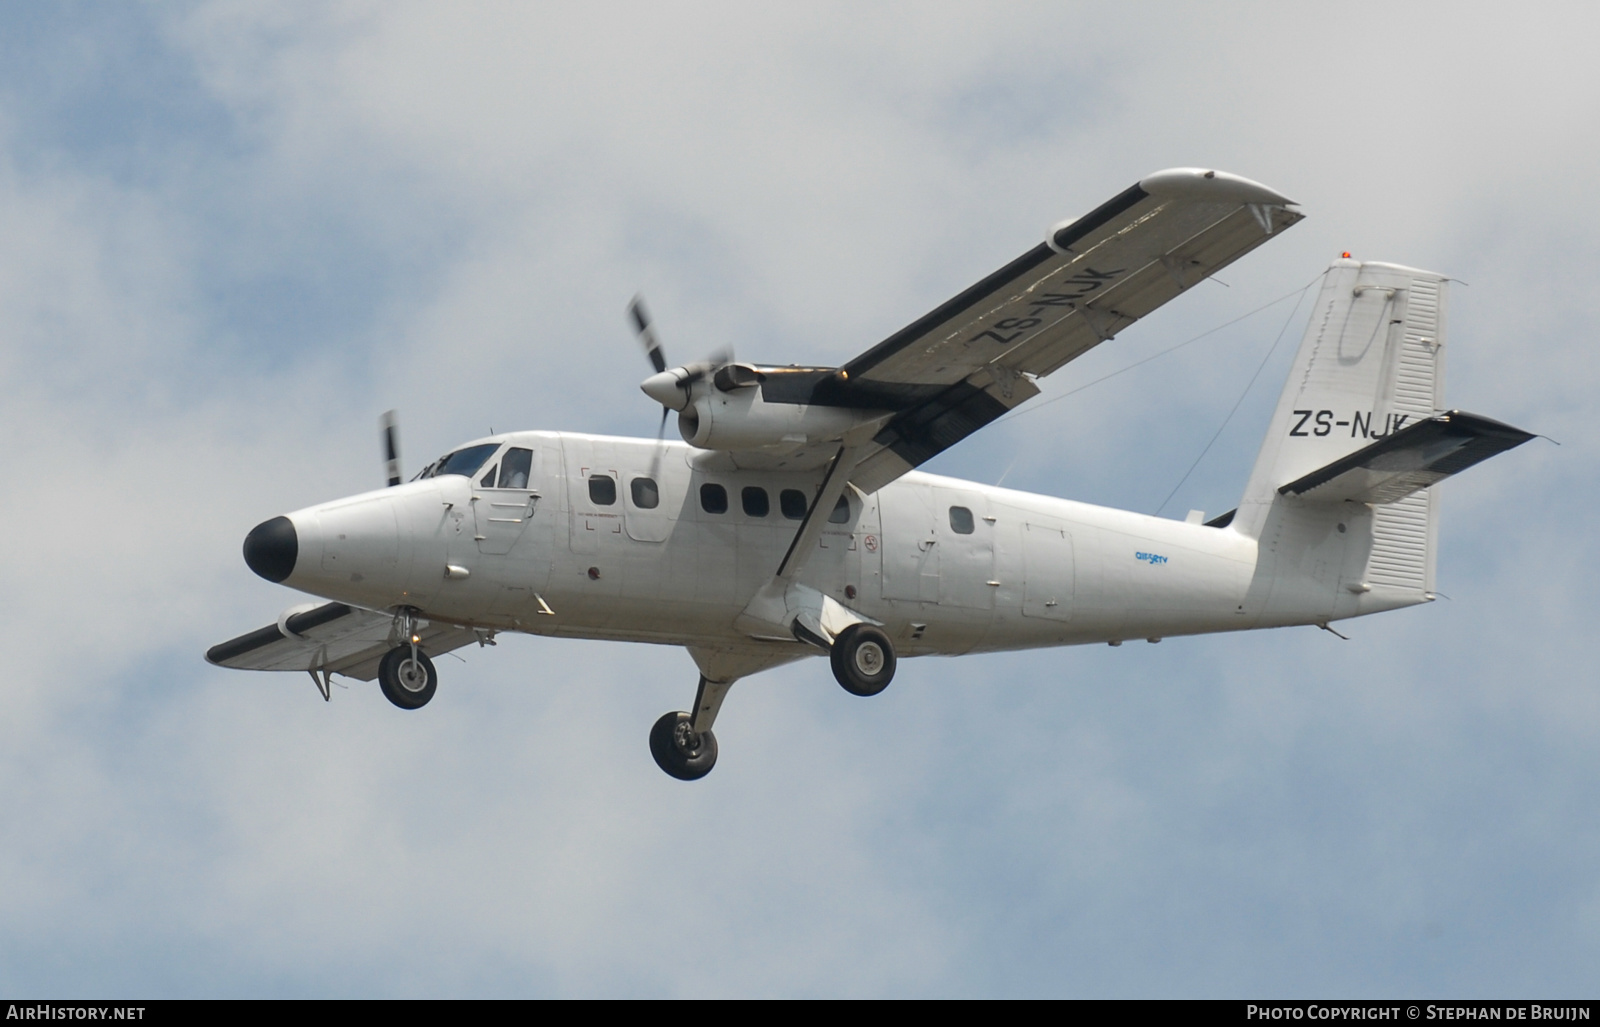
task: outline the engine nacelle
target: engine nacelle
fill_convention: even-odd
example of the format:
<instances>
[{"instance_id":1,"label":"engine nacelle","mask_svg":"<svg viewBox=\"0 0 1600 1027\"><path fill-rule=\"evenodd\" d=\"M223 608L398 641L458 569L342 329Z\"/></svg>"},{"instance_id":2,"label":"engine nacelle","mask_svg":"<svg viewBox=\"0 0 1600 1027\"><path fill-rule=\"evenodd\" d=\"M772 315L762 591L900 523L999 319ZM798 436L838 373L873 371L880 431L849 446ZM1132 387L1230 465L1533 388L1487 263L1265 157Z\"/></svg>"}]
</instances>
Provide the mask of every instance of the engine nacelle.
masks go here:
<instances>
[{"instance_id":1,"label":"engine nacelle","mask_svg":"<svg viewBox=\"0 0 1600 1027\"><path fill-rule=\"evenodd\" d=\"M882 412L815 405L765 402L760 387L752 386L724 390L714 387L698 388L678 418L680 434L687 442L699 448L715 450L734 450L804 445L836 439L853 427L883 416Z\"/></svg>"}]
</instances>

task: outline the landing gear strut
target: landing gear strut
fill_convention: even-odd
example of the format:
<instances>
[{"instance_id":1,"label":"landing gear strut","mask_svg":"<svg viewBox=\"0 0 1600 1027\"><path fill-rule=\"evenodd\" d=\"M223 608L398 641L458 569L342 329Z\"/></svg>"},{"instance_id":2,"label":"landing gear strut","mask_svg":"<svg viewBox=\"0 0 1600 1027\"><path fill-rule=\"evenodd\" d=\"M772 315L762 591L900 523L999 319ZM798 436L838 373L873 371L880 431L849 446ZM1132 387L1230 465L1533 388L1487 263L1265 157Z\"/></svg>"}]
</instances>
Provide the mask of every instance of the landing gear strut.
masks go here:
<instances>
[{"instance_id":1,"label":"landing gear strut","mask_svg":"<svg viewBox=\"0 0 1600 1027\"><path fill-rule=\"evenodd\" d=\"M378 677L381 689L386 698L399 708L409 710L417 709L427 704L434 695L437 685L437 673L430 659L413 645L403 644L390 650L380 661Z\"/></svg>"},{"instance_id":2,"label":"landing gear strut","mask_svg":"<svg viewBox=\"0 0 1600 1027\"><path fill-rule=\"evenodd\" d=\"M876 695L883 691L892 680L896 667L896 658L891 641L883 631L869 624L859 623L847 628L836 637L830 651L832 669L840 685L851 694L864 697Z\"/></svg>"},{"instance_id":3,"label":"landing gear strut","mask_svg":"<svg viewBox=\"0 0 1600 1027\"><path fill-rule=\"evenodd\" d=\"M716 763L718 752L716 738L711 729L724 697L732 682L711 682L701 676L697 693L694 713L670 712L659 718L651 729L649 740L651 752L659 767L670 776L685 781L696 780L708 774Z\"/></svg>"}]
</instances>

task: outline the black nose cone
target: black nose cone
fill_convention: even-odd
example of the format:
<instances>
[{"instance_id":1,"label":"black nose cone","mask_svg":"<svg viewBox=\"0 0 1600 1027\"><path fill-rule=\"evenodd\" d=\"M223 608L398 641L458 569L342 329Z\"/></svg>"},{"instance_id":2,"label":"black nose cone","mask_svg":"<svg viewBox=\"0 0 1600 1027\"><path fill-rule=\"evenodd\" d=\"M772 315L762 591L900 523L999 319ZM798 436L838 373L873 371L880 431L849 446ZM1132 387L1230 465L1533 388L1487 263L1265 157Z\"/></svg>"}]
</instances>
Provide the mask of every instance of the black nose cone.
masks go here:
<instances>
[{"instance_id":1,"label":"black nose cone","mask_svg":"<svg viewBox=\"0 0 1600 1027\"><path fill-rule=\"evenodd\" d=\"M279 516L259 524L247 536L243 545L243 552L246 563L258 575L271 582L281 583L293 572L298 554L298 538L293 524L287 517Z\"/></svg>"}]
</instances>

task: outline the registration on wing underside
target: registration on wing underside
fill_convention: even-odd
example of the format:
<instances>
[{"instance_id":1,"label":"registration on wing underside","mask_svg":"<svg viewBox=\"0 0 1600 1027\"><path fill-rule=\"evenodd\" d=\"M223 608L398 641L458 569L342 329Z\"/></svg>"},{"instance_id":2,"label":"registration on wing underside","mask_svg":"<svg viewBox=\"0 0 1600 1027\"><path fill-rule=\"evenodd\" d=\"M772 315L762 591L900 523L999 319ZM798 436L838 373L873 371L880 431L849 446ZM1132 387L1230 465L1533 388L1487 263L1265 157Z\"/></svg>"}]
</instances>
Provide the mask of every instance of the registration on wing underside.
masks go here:
<instances>
[{"instance_id":1,"label":"registration on wing underside","mask_svg":"<svg viewBox=\"0 0 1600 1027\"><path fill-rule=\"evenodd\" d=\"M1154 174L1077 221L1058 227L1048 240L841 368L842 391L887 395L894 389L929 390L903 407L874 438L849 479L859 488L871 492L1010 411L1038 392L1031 379L1049 374L1303 218L1287 199L1255 183L1193 168Z\"/></svg>"},{"instance_id":2,"label":"registration on wing underside","mask_svg":"<svg viewBox=\"0 0 1600 1027\"><path fill-rule=\"evenodd\" d=\"M991 363L1043 376L1118 332L1271 237L1301 219L1301 214L1280 205L1260 209L1234 203L1159 202L1149 196L1132 204L1108 235L1079 240L1065 253L1044 244L843 368L854 381L952 385Z\"/></svg>"}]
</instances>

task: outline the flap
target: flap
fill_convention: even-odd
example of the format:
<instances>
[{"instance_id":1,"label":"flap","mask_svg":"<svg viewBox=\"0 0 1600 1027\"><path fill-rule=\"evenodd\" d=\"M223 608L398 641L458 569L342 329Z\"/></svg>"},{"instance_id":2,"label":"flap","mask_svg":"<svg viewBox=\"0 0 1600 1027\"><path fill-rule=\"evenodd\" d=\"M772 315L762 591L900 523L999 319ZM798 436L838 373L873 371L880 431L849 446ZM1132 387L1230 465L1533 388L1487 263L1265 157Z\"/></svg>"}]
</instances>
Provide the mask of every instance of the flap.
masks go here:
<instances>
[{"instance_id":1,"label":"flap","mask_svg":"<svg viewBox=\"0 0 1600 1027\"><path fill-rule=\"evenodd\" d=\"M211 664L236 669L283 671L325 670L361 680L375 680L380 659L400 641L394 634L394 616L333 602L292 612L276 623L212 647L205 656ZM421 621L419 648L432 657L467 645L479 638L474 630L443 623Z\"/></svg>"}]
</instances>

